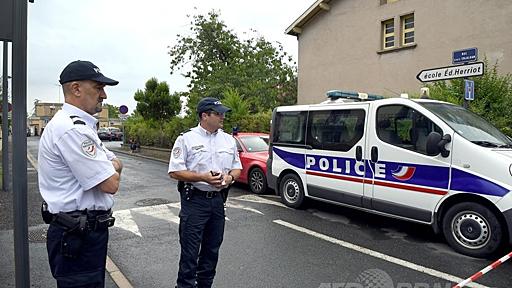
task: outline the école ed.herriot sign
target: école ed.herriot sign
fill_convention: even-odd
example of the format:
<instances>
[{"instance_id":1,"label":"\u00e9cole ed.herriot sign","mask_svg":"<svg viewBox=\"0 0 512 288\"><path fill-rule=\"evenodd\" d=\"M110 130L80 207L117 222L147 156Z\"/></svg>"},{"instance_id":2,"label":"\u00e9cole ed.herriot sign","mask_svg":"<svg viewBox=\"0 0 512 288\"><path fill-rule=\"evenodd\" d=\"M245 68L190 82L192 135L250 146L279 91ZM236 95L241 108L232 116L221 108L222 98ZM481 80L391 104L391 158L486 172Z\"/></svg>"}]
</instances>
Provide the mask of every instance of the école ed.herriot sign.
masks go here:
<instances>
[{"instance_id":1,"label":"\u00e9cole ed.herriot sign","mask_svg":"<svg viewBox=\"0 0 512 288\"><path fill-rule=\"evenodd\" d=\"M480 76L484 74L484 62L476 62L476 63L460 65L426 69L419 72L416 77L419 81L424 82L443 80L475 76Z\"/></svg>"}]
</instances>

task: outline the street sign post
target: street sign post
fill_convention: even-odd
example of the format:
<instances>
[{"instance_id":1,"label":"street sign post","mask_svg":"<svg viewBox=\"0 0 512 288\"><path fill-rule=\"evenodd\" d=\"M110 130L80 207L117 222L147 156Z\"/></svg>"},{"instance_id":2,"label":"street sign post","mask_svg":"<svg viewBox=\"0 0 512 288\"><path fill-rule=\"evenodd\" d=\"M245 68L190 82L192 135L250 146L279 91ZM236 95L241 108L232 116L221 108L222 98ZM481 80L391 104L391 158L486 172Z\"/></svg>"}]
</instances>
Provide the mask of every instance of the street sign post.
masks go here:
<instances>
[{"instance_id":1,"label":"street sign post","mask_svg":"<svg viewBox=\"0 0 512 288\"><path fill-rule=\"evenodd\" d=\"M465 49L454 51L453 50L452 57L452 63L455 64L474 62L478 60L478 49L476 48L467 48L469 49Z\"/></svg>"},{"instance_id":2,"label":"street sign post","mask_svg":"<svg viewBox=\"0 0 512 288\"><path fill-rule=\"evenodd\" d=\"M474 100L474 81L472 80L464 80L465 84L465 94L464 99L470 101Z\"/></svg>"},{"instance_id":3,"label":"street sign post","mask_svg":"<svg viewBox=\"0 0 512 288\"><path fill-rule=\"evenodd\" d=\"M453 79L474 76L480 76L484 74L484 62L476 62L476 63L461 65L443 67L428 69L423 70L418 73L416 77L419 81L424 82Z\"/></svg>"}]
</instances>

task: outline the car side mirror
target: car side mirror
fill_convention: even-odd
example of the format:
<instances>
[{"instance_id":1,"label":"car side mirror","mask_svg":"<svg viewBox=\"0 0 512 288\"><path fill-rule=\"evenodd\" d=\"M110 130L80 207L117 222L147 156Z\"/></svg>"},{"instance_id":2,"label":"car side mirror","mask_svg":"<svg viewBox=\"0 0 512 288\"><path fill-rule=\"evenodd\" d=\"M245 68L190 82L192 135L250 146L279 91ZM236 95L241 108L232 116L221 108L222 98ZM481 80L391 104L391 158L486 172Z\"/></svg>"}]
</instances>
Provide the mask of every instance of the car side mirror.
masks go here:
<instances>
[{"instance_id":1,"label":"car side mirror","mask_svg":"<svg viewBox=\"0 0 512 288\"><path fill-rule=\"evenodd\" d=\"M427 136L426 151L427 155L432 156L436 156L440 154L441 152L441 156L445 158L449 156L450 152L450 151L445 148L446 144L451 142L451 137L448 133L443 136L437 132L432 132Z\"/></svg>"}]
</instances>

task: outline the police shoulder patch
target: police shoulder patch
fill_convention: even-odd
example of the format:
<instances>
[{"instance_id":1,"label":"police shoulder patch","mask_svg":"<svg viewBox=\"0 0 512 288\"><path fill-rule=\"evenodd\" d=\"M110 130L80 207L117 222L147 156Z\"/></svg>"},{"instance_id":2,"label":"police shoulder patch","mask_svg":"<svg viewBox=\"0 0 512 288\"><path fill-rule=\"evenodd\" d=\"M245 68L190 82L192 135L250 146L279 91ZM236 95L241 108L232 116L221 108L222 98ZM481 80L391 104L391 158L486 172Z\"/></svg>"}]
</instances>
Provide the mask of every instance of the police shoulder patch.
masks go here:
<instances>
[{"instance_id":1,"label":"police shoulder patch","mask_svg":"<svg viewBox=\"0 0 512 288\"><path fill-rule=\"evenodd\" d=\"M89 139L86 140L81 143L81 149L83 153L87 156L91 158L95 158L97 154L97 151L95 142Z\"/></svg>"},{"instance_id":2,"label":"police shoulder patch","mask_svg":"<svg viewBox=\"0 0 512 288\"><path fill-rule=\"evenodd\" d=\"M174 149L173 147L172 153L174 158L179 158L181 156L182 152L182 151L181 147L175 147Z\"/></svg>"}]
</instances>

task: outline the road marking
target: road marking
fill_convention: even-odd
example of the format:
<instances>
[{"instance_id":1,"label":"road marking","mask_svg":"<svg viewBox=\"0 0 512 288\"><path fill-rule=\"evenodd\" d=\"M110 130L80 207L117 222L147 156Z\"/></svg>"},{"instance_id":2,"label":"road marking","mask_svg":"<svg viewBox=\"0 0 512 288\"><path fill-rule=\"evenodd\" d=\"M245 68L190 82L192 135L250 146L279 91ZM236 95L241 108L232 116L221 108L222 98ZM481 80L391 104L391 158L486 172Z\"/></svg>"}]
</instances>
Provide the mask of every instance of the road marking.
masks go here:
<instances>
[{"instance_id":1,"label":"road marking","mask_svg":"<svg viewBox=\"0 0 512 288\"><path fill-rule=\"evenodd\" d=\"M426 274L456 283L463 281L464 279L442 272L432 269L398 258L391 256L357 245L331 237L308 229L282 220L275 220L272 222L323 240L361 253L386 261L398 265ZM466 286L477 288L486 288L486 286L476 283L471 283Z\"/></svg>"},{"instance_id":2,"label":"road marking","mask_svg":"<svg viewBox=\"0 0 512 288\"><path fill-rule=\"evenodd\" d=\"M263 204L267 204L277 206L282 208L286 208L291 210L295 210L285 205L280 202L273 201L262 197L263 196L259 196L252 194L246 194L248 195L243 195L235 197L231 197L227 199L232 199L242 201L257 203ZM268 195L265 196L270 198Z\"/></svg>"},{"instance_id":3,"label":"road marking","mask_svg":"<svg viewBox=\"0 0 512 288\"><path fill-rule=\"evenodd\" d=\"M109 274L115 283L118 287L119 288L133 288L133 287L122 272L121 272L109 256L107 254L106 263L106 269ZM38 171L38 162L33 156L30 152L27 151L27 158L36 171Z\"/></svg>"},{"instance_id":4,"label":"road marking","mask_svg":"<svg viewBox=\"0 0 512 288\"><path fill-rule=\"evenodd\" d=\"M174 203L162 204L151 206L138 207L134 208L113 211L113 215L116 219L114 227L119 228L132 233L142 238L137 222L133 219L133 212L163 220L170 223L179 224L180 218L172 210L181 208L180 202L176 202ZM229 200L226 207L248 211L260 215L265 215L260 210L233 202L237 202ZM226 221L231 221L227 216Z\"/></svg>"},{"instance_id":5,"label":"road marking","mask_svg":"<svg viewBox=\"0 0 512 288\"><path fill-rule=\"evenodd\" d=\"M113 211L113 216L116 220L113 227L117 227L130 232L140 237L142 237L142 236L139 230L137 223L133 220L132 215L130 210L122 210L118 211Z\"/></svg>"}]
</instances>

